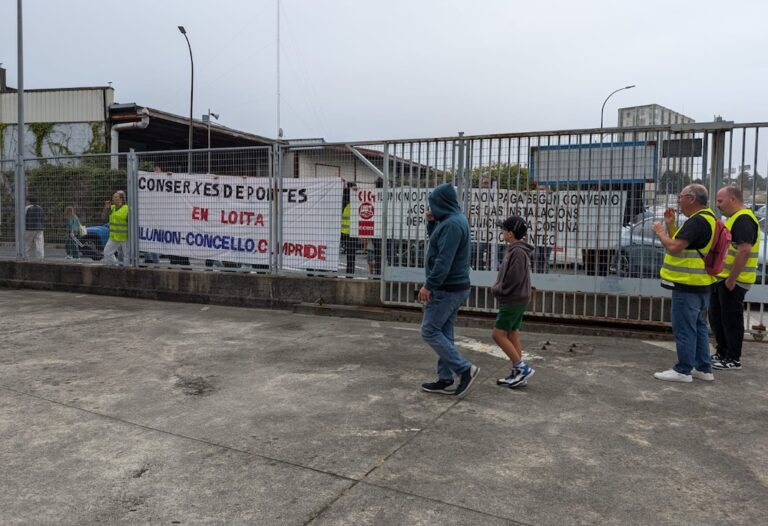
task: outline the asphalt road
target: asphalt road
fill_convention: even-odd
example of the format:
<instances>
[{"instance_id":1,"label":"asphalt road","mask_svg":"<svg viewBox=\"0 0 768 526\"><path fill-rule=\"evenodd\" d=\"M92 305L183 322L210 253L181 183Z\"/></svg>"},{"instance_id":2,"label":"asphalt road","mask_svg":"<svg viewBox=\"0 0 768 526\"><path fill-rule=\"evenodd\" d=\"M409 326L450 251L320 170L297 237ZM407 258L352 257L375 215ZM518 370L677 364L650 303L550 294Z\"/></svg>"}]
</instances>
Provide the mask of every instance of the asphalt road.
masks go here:
<instances>
[{"instance_id":1,"label":"asphalt road","mask_svg":"<svg viewBox=\"0 0 768 526\"><path fill-rule=\"evenodd\" d=\"M717 372L713 383L671 384L653 380L652 372L670 367L674 359L672 342L523 333L523 346L536 373L525 389L512 390L494 385L510 366L491 342L488 329L457 329L457 345L482 369L476 386L464 400L421 392L418 385L434 376L434 354L421 343L417 325L297 315L283 312L24 290L0 290L0 313L5 327L0 349L0 524L185 524L346 525L350 524L701 525L763 524L768 513L768 347L748 342L741 371Z\"/></svg>"}]
</instances>

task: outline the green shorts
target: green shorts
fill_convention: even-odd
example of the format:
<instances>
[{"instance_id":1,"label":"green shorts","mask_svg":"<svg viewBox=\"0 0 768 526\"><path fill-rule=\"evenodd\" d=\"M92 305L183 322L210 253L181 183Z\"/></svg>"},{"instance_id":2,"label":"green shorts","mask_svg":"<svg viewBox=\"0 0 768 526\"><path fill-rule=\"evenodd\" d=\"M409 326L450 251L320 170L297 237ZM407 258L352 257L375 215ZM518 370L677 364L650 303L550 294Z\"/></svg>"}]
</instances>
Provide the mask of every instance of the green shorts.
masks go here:
<instances>
[{"instance_id":1,"label":"green shorts","mask_svg":"<svg viewBox=\"0 0 768 526\"><path fill-rule=\"evenodd\" d=\"M523 314L527 308L527 305L520 305L516 306L508 307L503 306L499 308L495 324L495 328L508 331L513 330L519 330L522 324Z\"/></svg>"}]
</instances>

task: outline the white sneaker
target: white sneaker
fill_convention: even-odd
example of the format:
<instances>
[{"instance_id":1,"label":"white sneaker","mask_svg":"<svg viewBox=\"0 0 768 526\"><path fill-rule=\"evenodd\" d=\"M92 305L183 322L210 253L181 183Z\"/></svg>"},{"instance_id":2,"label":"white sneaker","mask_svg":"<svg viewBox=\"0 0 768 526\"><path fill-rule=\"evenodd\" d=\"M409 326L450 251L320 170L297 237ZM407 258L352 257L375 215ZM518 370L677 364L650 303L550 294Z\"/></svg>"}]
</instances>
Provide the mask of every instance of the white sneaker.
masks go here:
<instances>
[{"instance_id":1,"label":"white sneaker","mask_svg":"<svg viewBox=\"0 0 768 526\"><path fill-rule=\"evenodd\" d=\"M673 369L672 369L661 372L654 373L654 378L665 381L689 383L693 381L692 376L679 373Z\"/></svg>"},{"instance_id":2,"label":"white sneaker","mask_svg":"<svg viewBox=\"0 0 768 526\"><path fill-rule=\"evenodd\" d=\"M691 372L691 376L697 379L710 382L715 380L713 372L708 373L702 372L694 368Z\"/></svg>"}]
</instances>

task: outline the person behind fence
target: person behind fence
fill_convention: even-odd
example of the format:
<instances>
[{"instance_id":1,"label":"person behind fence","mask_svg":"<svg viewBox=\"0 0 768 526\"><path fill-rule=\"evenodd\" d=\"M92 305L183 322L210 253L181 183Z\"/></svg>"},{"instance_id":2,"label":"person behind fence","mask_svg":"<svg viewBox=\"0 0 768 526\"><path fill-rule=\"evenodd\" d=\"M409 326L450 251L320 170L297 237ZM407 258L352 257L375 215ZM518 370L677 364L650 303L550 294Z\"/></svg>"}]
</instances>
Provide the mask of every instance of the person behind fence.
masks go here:
<instances>
[{"instance_id":1,"label":"person behind fence","mask_svg":"<svg viewBox=\"0 0 768 526\"><path fill-rule=\"evenodd\" d=\"M492 292L499 305L495 326L491 337L512 362L512 370L507 377L497 380L497 384L511 388L524 387L535 371L523 361L521 344L519 335L523 317L531 296L531 256L534 250L533 246L524 241L528 230L526 222L522 217L513 216L496 223L502 228L506 250Z\"/></svg>"},{"instance_id":2,"label":"person behind fence","mask_svg":"<svg viewBox=\"0 0 768 526\"><path fill-rule=\"evenodd\" d=\"M381 275L382 247L382 242L381 238L375 237L372 240L375 258L374 261L374 268L372 273L376 275ZM384 185L383 178L377 177L375 184L375 189L383 189ZM384 197L382 195L383 191L377 191L377 199L381 201Z\"/></svg>"},{"instance_id":3,"label":"person behind fence","mask_svg":"<svg viewBox=\"0 0 768 526\"><path fill-rule=\"evenodd\" d=\"M358 187L351 182L346 184L343 190L342 201L341 232L341 246L344 247L346 258L346 272L347 276L352 276L355 272L356 244L355 239L350 236L351 203L351 192L356 191Z\"/></svg>"},{"instance_id":4,"label":"person behind fence","mask_svg":"<svg viewBox=\"0 0 768 526\"><path fill-rule=\"evenodd\" d=\"M24 235L25 253L25 257L30 260L42 260L44 257L44 239L45 213L38 203L36 197L32 196L27 198L28 204L25 209L25 230Z\"/></svg>"},{"instance_id":5,"label":"person behind fence","mask_svg":"<svg viewBox=\"0 0 768 526\"><path fill-rule=\"evenodd\" d=\"M66 207L64 212L66 223L66 238L65 243L66 259L80 260L80 243L78 239L81 234L81 223L77 215L73 206Z\"/></svg>"},{"instance_id":6,"label":"person behind fence","mask_svg":"<svg viewBox=\"0 0 768 526\"><path fill-rule=\"evenodd\" d=\"M364 241L366 250L367 264L368 264L369 274L376 275L377 256L373 238L366 238Z\"/></svg>"},{"instance_id":7,"label":"person behind fence","mask_svg":"<svg viewBox=\"0 0 768 526\"><path fill-rule=\"evenodd\" d=\"M716 197L717 207L728 218L724 226L731 232L731 243L726 257L724 270L717 276L717 281L712 287L710 298L709 323L716 340L716 352L712 357L712 368L723 370L741 369L741 356L744 332L744 299L750 287L757 279L759 231L758 219L752 211L744 205L742 192L738 187L728 186L718 190Z\"/></svg>"},{"instance_id":8,"label":"person behind fence","mask_svg":"<svg viewBox=\"0 0 768 526\"><path fill-rule=\"evenodd\" d=\"M424 341L429 344L438 356L436 381L422 384L422 389L426 392L464 397L469 391L480 370L456 350L454 342L454 326L460 306L467 301L470 291L470 237L469 224L459 205L456 191L451 183L445 183L436 187L428 198L429 208L425 215L429 239L425 267L426 279L423 287L419 290L417 298L424 306L421 334ZM455 390L448 389L454 384L454 374L459 378L459 383Z\"/></svg>"},{"instance_id":9,"label":"person behind fence","mask_svg":"<svg viewBox=\"0 0 768 526\"><path fill-rule=\"evenodd\" d=\"M128 218L129 208L125 201L126 199L124 191L121 190L114 193L111 200L105 201L104 208L102 212L102 220L109 220L109 238L104 249L104 259L107 264L114 265L121 264L117 256L118 252L122 258L126 257L129 249L128 236Z\"/></svg>"},{"instance_id":10,"label":"person behind fence","mask_svg":"<svg viewBox=\"0 0 768 526\"><path fill-rule=\"evenodd\" d=\"M706 381L714 381L709 350L709 339L706 315L709 301L710 287L715 281L715 277L707 273L704 258L713 245L716 220L713 212L708 206L708 193L704 185L694 184L685 187L677 198L680 211L688 218L679 229L676 224L677 211L669 207L664 213L665 226L655 221L652 228L666 250L660 274L661 286L672 290L671 313L672 328L676 343L677 361L671 369L653 374L656 379L674 382L691 382L695 378Z\"/></svg>"}]
</instances>

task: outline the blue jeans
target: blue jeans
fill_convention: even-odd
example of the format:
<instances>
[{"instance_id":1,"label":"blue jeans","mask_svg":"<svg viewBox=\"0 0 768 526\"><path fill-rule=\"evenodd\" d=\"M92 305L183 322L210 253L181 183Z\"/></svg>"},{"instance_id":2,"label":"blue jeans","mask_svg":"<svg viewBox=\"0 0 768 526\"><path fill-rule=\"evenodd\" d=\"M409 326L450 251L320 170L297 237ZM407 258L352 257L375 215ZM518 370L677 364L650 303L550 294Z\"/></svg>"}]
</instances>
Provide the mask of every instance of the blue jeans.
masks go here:
<instances>
[{"instance_id":1,"label":"blue jeans","mask_svg":"<svg viewBox=\"0 0 768 526\"><path fill-rule=\"evenodd\" d=\"M436 290L432 292L432 298L425 304L421 329L421 335L424 341L431 346L438 356L437 373L440 380L452 380L454 372L457 376L470 368L471 364L467 359L456 350L454 343L454 326L460 306L464 304L469 296L470 290L452 292Z\"/></svg>"},{"instance_id":2,"label":"blue jeans","mask_svg":"<svg viewBox=\"0 0 768 526\"><path fill-rule=\"evenodd\" d=\"M707 373L711 372L711 360L709 352L709 338L706 317L710 294L709 288L705 288L702 293L673 290L671 311L672 327L676 342L677 362L672 368L679 373L688 375L694 367L699 371Z\"/></svg>"}]
</instances>

